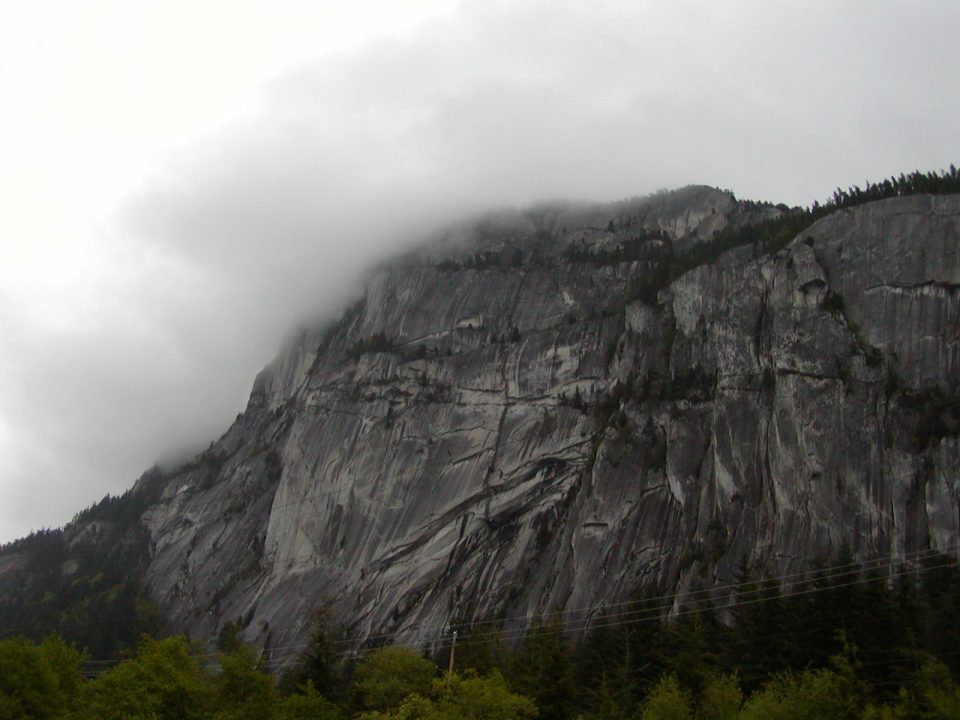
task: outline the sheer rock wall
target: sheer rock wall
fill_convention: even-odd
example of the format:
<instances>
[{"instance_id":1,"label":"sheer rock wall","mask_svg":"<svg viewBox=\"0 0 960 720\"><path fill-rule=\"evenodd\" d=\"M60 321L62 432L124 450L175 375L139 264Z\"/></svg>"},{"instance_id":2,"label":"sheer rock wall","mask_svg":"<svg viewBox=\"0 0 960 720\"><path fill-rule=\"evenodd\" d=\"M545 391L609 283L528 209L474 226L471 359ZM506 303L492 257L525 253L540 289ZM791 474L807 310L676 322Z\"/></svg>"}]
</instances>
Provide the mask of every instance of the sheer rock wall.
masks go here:
<instances>
[{"instance_id":1,"label":"sheer rock wall","mask_svg":"<svg viewBox=\"0 0 960 720\"><path fill-rule=\"evenodd\" d=\"M644 585L683 590L728 584L744 565L781 576L846 551L858 558L894 556L929 547L952 551L960 532L960 453L952 414L960 347L960 197L907 197L842 210L817 222L777 254L758 257L744 246L687 273L660 292L657 303L630 300L630 282L642 263L567 262L567 247L611 248L643 229L664 231L677 249L690 248L727 225L775 215L782 210L750 207L719 191L690 187L674 194L595 208L561 207L461 229L443 242L372 275L361 300L335 325L306 333L257 378L246 412L212 449L170 477L160 501L143 516L151 538L146 585L176 627L211 638L227 619L240 619L245 638L281 652L305 640L318 607L326 605L357 639L386 632L409 644L435 641L448 623L501 615L523 617L622 602ZM574 630L588 614L567 616Z\"/></svg>"}]
</instances>

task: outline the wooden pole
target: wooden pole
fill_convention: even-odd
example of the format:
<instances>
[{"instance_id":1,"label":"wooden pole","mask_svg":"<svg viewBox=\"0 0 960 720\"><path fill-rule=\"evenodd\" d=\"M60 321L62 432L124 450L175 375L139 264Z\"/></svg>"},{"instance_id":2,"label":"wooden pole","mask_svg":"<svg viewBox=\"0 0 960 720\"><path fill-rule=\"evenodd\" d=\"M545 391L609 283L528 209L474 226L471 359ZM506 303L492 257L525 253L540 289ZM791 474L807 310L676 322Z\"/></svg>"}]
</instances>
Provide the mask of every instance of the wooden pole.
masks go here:
<instances>
[{"instance_id":1,"label":"wooden pole","mask_svg":"<svg viewBox=\"0 0 960 720\"><path fill-rule=\"evenodd\" d=\"M457 631L453 630L452 636L452 640L451 649L449 660L449 666L448 671L451 676L454 672L455 664L455 650L457 638Z\"/></svg>"}]
</instances>

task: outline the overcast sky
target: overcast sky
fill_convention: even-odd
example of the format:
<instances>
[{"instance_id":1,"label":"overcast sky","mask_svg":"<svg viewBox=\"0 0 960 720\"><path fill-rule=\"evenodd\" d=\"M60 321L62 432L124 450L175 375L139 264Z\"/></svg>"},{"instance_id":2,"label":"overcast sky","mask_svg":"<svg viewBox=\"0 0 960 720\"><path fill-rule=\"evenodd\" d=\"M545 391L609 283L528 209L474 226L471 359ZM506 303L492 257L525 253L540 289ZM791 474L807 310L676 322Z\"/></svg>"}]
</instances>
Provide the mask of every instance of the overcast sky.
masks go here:
<instances>
[{"instance_id":1,"label":"overcast sky","mask_svg":"<svg viewBox=\"0 0 960 720\"><path fill-rule=\"evenodd\" d=\"M294 325L336 315L355 288L364 267L431 225L476 209L555 198L612 200L696 182L731 188L740 196L802 205L828 196L833 188L915 169L940 169L960 159L959 3L954 0L749 2L498 0L204 1L0 0L0 542L64 521L105 494L122 492L155 460L209 444L244 406L255 373L272 358Z\"/></svg>"}]
</instances>

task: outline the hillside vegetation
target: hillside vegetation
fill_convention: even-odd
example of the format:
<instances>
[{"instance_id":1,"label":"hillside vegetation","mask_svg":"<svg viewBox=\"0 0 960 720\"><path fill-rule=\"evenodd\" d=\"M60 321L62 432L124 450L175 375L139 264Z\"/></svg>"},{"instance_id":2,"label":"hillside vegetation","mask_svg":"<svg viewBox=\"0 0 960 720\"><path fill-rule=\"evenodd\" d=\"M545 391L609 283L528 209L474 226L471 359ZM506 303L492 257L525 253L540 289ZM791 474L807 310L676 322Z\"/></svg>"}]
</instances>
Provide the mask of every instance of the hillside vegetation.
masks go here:
<instances>
[{"instance_id":1,"label":"hillside vegetation","mask_svg":"<svg viewBox=\"0 0 960 720\"><path fill-rule=\"evenodd\" d=\"M52 633L38 644L23 637L0 641L0 718L314 718L379 720L469 718L613 719L695 718L712 719L808 718L866 720L886 718L956 718L960 712L959 655L960 569L955 559L928 553L888 578L855 564L837 564L807 575L785 591L767 582L742 580L729 607L734 623L720 623L719 612L700 596L670 613L675 601L650 594L600 615L577 645L564 628L582 621L560 615L534 624L516 644L501 620L459 628L454 674L440 674L450 661L450 643L434 648L431 656L396 646L355 648L319 621L310 645L293 654L263 657L236 639L236 625L227 624L214 653L180 635L156 640L144 635L130 655L96 661Z\"/></svg>"}]
</instances>

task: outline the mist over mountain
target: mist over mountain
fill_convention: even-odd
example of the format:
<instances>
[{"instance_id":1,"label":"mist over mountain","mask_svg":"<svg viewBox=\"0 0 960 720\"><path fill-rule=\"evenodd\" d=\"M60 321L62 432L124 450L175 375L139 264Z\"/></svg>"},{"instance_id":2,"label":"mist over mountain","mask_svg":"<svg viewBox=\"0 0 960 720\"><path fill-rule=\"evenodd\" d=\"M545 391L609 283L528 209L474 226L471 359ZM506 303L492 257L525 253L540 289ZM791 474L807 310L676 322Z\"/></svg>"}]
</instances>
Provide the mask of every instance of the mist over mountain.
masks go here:
<instances>
[{"instance_id":1,"label":"mist over mountain","mask_svg":"<svg viewBox=\"0 0 960 720\"><path fill-rule=\"evenodd\" d=\"M913 168L938 168L960 152L955 126L960 95L950 90L960 56L953 30L960 22L960 5L950 0L780 3L604 0L587 5L569 0L431 0L312 3L295 0L252 0L230 7L173 0L162 4L7 0L0 26L0 103L5 109L0 144L0 337L0 541L66 522L77 508L124 489L152 462L208 445L244 406L250 379L295 328L335 320L363 289L366 268L411 247L432 230L493 207L521 208L553 197L601 203L697 182L735 189L738 197L797 205L825 199L832 188Z\"/></svg>"},{"instance_id":2,"label":"mist over mountain","mask_svg":"<svg viewBox=\"0 0 960 720\"><path fill-rule=\"evenodd\" d=\"M213 643L228 625L278 661L298 655L322 611L358 646L379 638L421 647L437 646L450 626L500 620L504 636L516 638L540 617L563 616L576 636L601 609L652 591L683 597L703 592L722 608L743 572L784 582L819 563L848 557L886 573L924 552L956 556L960 524L960 401L955 378L960 355L960 181L953 167L942 173L918 173L835 193L830 202L807 209L741 200L729 191L699 185L614 203L546 203L464 221L372 270L361 295L337 319L304 328L256 378L245 409L219 439L187 462L146 472L131 490L86 509L61 530L40 532L0 551L0 626L26 631L57 629L107 657L119 651L135 628L165 628Z\"/></svg>"}]
</instances>

